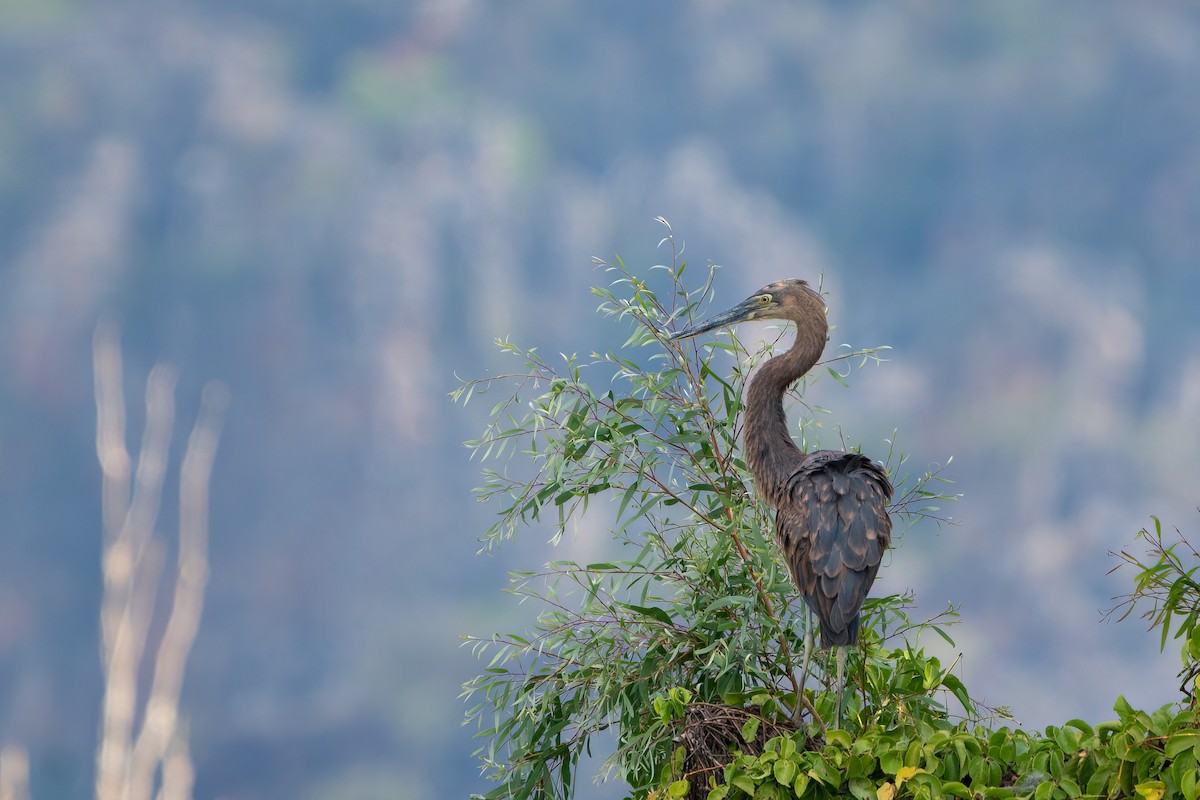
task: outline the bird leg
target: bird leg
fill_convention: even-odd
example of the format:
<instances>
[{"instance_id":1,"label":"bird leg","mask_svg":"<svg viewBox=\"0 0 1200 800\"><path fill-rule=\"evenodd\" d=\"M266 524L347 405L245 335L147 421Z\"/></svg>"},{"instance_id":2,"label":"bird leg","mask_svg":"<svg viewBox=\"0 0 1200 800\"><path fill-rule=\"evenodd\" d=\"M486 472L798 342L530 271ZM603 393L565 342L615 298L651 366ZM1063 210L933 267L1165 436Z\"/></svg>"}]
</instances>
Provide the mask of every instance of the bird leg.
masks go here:
<instances>
[{"instance_id":1,"label":"bird leg","mask_svg":"<svg viewBox=\"0 0 1200 800\"><path fill-rule=\"evenodd\" d=\"M842 709L844 690L844 675L846 655L846 650L844 646L836 646L836 683L837 687L835 720L837 728L842 729Z\"/></svg>"},{"instance_id":2,"label":"bird leg","mask_svg":"<svg viewBox=\"0 0 1200 800\"><path fill-rule=\"evenodd\" d=\"M793 719L799 722L804 704L804 688L807 680L813 646L812 618L806 613L805 620L804 647L803 652L801 676L797 690Z\"/></svg>"}]
</instances>

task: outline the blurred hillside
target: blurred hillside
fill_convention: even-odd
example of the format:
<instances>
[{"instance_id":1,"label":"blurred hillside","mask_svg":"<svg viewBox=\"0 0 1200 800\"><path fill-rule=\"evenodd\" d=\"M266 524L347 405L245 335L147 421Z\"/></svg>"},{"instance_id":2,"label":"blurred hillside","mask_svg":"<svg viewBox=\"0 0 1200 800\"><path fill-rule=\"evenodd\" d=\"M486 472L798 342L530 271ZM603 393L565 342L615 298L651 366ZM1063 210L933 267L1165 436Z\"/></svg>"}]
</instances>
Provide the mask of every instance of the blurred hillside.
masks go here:
<instances>
[{"instance_id":1,"label":"blurred hillside","mask_svg":"<svg viewBox=\"0 0 1200 800\"><path fill-rule=\"evenodd\" d=\"M848 390L824 381L811 398L876 455L895 428L916 469L953 455L960 527L908 531L876 591L914 590L929 611L961 601L962 676L971 689L1029 724L1108 718L1117 692L1144 708L1173 700L1175 659L1135 625L1101 625L1098 615L1125 586L1108 557L1154 514L1195 531L1200 461L1200 103L1200 14L1191 3L1060 2L894 3L493 4L438 1L76 3L0 1L0 373L0 740L30 747L34 797L83 797L90 791L98 703L99 495L90 364L92 329L105 314L121 328L131 398L158 358L180 364L180 427L193 416L201 384L219 377L233 398L214 475L209 600L184 689L200 798L453 797L480 790L456 687L478 668L457 637L512 624L519 611L497 601L506 568L549 557L536 535L491 559L473 557L492 510L467 501L478 472L458 443L478 432L485 404L461 412L445 399L456 380L502 366L489 343L502 335L551 353L605 350L625 337L594 319L592 255L655 263L659 213L670 220L693 262L717 261L719 301L732 301L774 278L825 276L836 343L893 345L892 362L859 374Z\"/></svg>"}]
</instances>

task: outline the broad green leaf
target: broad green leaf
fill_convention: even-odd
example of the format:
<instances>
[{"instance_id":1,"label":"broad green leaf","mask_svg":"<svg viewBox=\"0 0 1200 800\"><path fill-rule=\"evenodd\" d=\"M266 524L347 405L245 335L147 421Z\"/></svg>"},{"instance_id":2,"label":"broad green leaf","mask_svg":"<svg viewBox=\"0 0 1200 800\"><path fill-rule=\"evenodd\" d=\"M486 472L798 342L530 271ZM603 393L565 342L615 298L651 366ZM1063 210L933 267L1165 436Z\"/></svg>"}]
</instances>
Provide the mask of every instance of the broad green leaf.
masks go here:
<instances>
[{"instance_id":1,"label":"broad green leaf","mask_svg":"<svg viewBox=\"0 0 1200 800\"><path fill-rule=\"evenodd\" d=\"M779 752L781 757L785 758L789 758L796 753L797 747L795 739L791 737L785 737L775 741L779 741Z\"/></svg>"},{"instance_id":2,"label":"broad green leaf","mask_svg":"<svg viewBox=\"0 0 1200 800\"><path fill-rule=\"evenodd\" d=\"M849 749L853 741L849 732L837 729L831 729L826 732L826 741L827 745L835 745L844 749Z\"/></svg>"},{"instance_id":3,"label":"broad green leaf","mask_svg":"<svg viewBox=\"0 0 1200 800\"><path fill-rule=\"evenodd\" d=\"M873 783L865 778L851 778L848 782L848 786L850 794L859 800L877 800L877 790Z\"/></svg>"},{"instance_id":4,"label":"broad green leaf","mask_svg":"<svg viewBox=\"0 0 1200 800\"><path fill-rule=\"evenodd\" d=\"M670 784L667 789L667 793L668 797L677 798L684 797L688 792L690 788L689 780L681 779Z\"/></svg>"},{"instance_id":5,"label":"broad green leaf","mask_svg":"<svg viewBox=\"0 0 1200 800\"><path fill-rule=\"evenodd\" d=\"M886 774L893 775L903 766L903 753L893 750L881 754L879 758L880 767Z\"/></svg>"},{"instance_id":6,"label":"broad green leaf","mask_svg":"<svg viewBox=\"0 0 1200 800\"><path fill-rule=\"evenodd\" d=\"M671 769L673 774L680 774L683 772L686 759L686 748L683 746L679 746L674 751L671 758Z\"/></svg>"},{"instance_id":7,"label":"broad green leaf","mask_svg":"<svg viewBox=\"0 0 1200 800\"><path fill-rule=\"evenodd\" d=\"M1079 798L1082 794L1080 788L1075 781L1068 777L1064 777L1059 780L1059 787L1066 792L1068 798Z\"/></svg>"},{"instance_id":8,"label":"broad green leaf","mask_svg":"<svg viewBox=\"0 0 1200 800\"><path fill-rule=\"evenodd\" d=\"M1073 754L1079 750L1080 734L1076 729L1058 728L1054 733L1053 738L1055 742L1063 752L1069 755Z\"/></svg>"},{"instance_id":9,"label":"broad green leaf","mask_svg":"<svg viewBox=\"0 0 1200 800\"><path fill-rule=\"evenodd\" d=\"M1064 727L1073 727L1080 731L1084 734L1089 736L1093 734L1093 728L1085 721L1078 719L1071 719L1064 724Z\"/></svg>"},{"instance_id":10,"label":"broad green leaf","mask_svg":"<svg viewBox=\"0 0 1200 800\"><path fill-rule=\"evenodd\" d=\"M1004 787L988 787L983 789L983 796L989 800L1010 800L1015 797L1015 793L1011 789Z\"/></svg>"},{"instance_id":11,"label":"broad green leaf","mask_svg":"<svg viewBox=\"0 0 1200 800\"><path fill-rule=\"evenodd\" d=\"M798 771L797 764L793 761L781 758L774 763L773 772L775 780L786 787L791 785Z\"/></svg>"},{"instance_id":12,"label":"broad green leaf","mask_svg":"<svg viewBox=\"0 0 1200 800\"><path fill-rule=\"evenodd\" d=\"M1092 775L1089 779L1086 787L1088 795L1105 795L1109 794L1108 787L1108 783L1113 774L1113 770L1108 767L1100 767Z\"/></svg>"},{"instance_id":13,"label":"broad green leaf","mask_svg":"<svg viewBox=\"0 0 1200 800\"><path fill-rule=\"evenodd\" d=\"M755 782L748 775L741 773L731 777L729 783L749 795L753 796L756 786Z\"/></svg>"},{"instance_id":14,"label":"broad green leaf","mask_svg":"<svg viewBox=\"0 0 1200 800\"><path fill-rule=\"evenodd\" d=\"M904 757L904 762L905 766L901 769L917 769L923 758L923 749L922 742L918 740L914 740L909 744ZM901 782L897 782L898 788Z\"/></svg>"},{"instance_id":15,"label":"broad green leaf","mask_svg":"<svg viewBox=\"0 0 1200 800\"><path fill-rule=\"evenodd\" d=\"M1114 705L1114 709L1122 720L1126 719L1135 712L1122 695L1118 697Z\"/></svg>"},{"instance_id":16,"label":"broad green leaf","mask_svg":"<svg viewBox=\"0 0 1200 800\"><path fill-rule=\"evenodd\" d=\"M1134 788L1137 793L1146 800L1161 800L1166 790L1166 784L1162 781L1155 780L1136 784Z\"/></svg>"},{"instance_id":17,"label":"broad green leaf","mask_svg":"<svg viewBox=\"0 0 1200 800\"><path fill-rule=\"evenodd\" d=\"M1168 739L1164 747L1164 751L1167 758L1174 758L1186 750L1195 748L1200 742L1200 731L1184 731L1171 735Z\"/></svg>"},{"instance_id":18,"label":"broad green leaf","mask_svg":"<svg viewBox=\"0 0 1200 800\"><path fill-rule=\"evenodd\" d=\"M857 753L851 755L846 771L848 776L852 778L861 777L865 778L874 774L876 766L876 760L874 756L869 753Z\"/></svg>"},{"instance_id":19,"label":"broad green leaf","mask_svg":"<svg viewBox=\"0 0 1200 800\"><path fill-rule=\"evenodd\" d=\"M776 784L764 783L758 785L753 796L753 800L783 800L780 789Z\"/></svg>"},{"instance_id":20,"label":"broad green leaf","mask_svg":"<svg viewBox=\"0 0 1200 800\"><path fill-rule=\"evenodd\" d=\"M1200 793L1198 784L1200 784L1200 778L1195 768L1184 771L1180 778L1178 783L1180 792L1185 800L1196 800Z\"/></svg>"}]
</instances>

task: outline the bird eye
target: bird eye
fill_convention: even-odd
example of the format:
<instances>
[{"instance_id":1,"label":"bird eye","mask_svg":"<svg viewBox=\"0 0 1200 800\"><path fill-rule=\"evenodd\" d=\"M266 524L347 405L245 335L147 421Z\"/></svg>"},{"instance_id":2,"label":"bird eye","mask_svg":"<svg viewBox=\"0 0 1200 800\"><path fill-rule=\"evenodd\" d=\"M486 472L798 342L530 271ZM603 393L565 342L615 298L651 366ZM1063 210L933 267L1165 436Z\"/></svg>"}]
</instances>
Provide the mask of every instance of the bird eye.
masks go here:
<instances>
[{"instance_id":1,"label":"bird eye","mask_svg":"<svg viewBox=\"0 0 1200 800\"><path fill-rule=\"evenodd\" d=\"M759 304L764 306L770 304L772 301L772 296L769 294L763 294L757 297L757 301Z\"/></svg>"}]
</instances>

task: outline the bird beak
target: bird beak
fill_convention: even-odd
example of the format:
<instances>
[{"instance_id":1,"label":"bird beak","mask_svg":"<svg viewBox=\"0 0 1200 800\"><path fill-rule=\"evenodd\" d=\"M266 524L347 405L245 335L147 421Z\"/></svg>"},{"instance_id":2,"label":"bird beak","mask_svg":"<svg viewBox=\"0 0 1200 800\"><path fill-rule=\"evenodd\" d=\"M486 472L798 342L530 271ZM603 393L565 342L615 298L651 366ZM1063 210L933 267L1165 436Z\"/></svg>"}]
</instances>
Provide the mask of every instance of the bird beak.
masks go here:
<instances>
[{"instance_id":1,"label":"bird beak","mask_svg":"<svg viewBox=\"0 0 1200 800\"><path fill-rule=\"evenodd\" d=\"M668 339L672 341L690 338L714 329L731 325L753 319L761 308L749 299L720 314L671 334Z\"/></svg>"}]
</instances>

